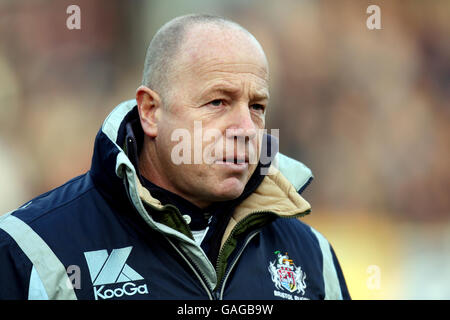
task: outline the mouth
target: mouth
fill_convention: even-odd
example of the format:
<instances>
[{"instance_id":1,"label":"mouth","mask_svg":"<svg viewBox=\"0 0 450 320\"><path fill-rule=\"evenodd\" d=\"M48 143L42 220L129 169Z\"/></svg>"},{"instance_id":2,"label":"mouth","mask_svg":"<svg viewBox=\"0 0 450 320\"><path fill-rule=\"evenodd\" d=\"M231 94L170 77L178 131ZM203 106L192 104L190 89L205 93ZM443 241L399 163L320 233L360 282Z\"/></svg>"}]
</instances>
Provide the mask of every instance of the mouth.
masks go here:
<instances>
[{"instance_id":1,"label":"mouth","mask_svg":"<svg viewBox=\"0 0 450 320\"><path fill-rule=\"evenodd\" d=\"M235 156L236 157L225 158L221 160L224 162L236 164L243 164L247 163L248 165L249 160L248 156L243 156L239 157Z\"/></svg>"},{"instance_id":2,"label":"mouth","mask_svg":"<svg viewBox=\"0 0 450 320\"><path fill-rule=\"evenodd\" d=\"M226 166L232 169L241 170L243 170L247 168L249 163L249 157L245 155L245 156L224 157L223 159L219 160L219 159L214 162L215 164L222 165Z\"/></svg>"}]
</instances>

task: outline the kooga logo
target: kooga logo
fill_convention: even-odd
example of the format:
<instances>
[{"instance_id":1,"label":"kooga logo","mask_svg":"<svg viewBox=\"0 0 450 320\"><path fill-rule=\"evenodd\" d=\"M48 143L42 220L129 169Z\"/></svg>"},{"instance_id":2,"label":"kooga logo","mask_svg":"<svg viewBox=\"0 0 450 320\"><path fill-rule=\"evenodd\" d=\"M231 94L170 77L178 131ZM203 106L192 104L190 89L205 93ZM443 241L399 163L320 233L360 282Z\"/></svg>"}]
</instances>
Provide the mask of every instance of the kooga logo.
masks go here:
<instances>
[{"instance_id":1,"label":"kooga logo","mask_svg":"<svg viewBox=\"0 0 450 320\"><path fill-rule=\"evenodd\" d=\"M148 294L148 289L146 284L138 286L131 281L145 280L142 276L129 266L126 262L132 250L132 246L118 249L113 249L110 255L108 255L107 250L101 250L85 252L84 254L86 259L94 289L94 295L96 300L101 299L119 298L125 295L130 296L137 294ZM105 285L112 284L121 283L125 282L121 287L112 289L105 289Z\"/></svg>"}]
</instances>

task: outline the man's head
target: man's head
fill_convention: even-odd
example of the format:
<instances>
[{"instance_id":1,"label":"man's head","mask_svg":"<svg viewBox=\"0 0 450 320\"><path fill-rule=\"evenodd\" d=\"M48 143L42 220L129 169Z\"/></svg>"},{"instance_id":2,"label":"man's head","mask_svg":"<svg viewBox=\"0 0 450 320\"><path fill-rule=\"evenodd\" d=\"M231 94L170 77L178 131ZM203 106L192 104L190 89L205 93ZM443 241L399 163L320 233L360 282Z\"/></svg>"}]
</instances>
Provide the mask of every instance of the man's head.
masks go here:
<instances>
[{"instance_id":1,"label":"man's head","mask_svg":"<svg viewBox=\"0 0 450 320\"><path fill-rule=\"evenodd\" d=\"M177 18L164 25L157 33L151 42L147 52L142 86L138 88L136 95L142 127L145 134L143 150L140 157L140 170L145 177L156 184L185 198L202 208L214 202L238 198L256 167L258 161L249 161L249 156L259 158L260 142L258 130L265 127L265 109L268 103L268 67L265 55L257 40L247 31L235 23L219 17L204 15L190 15ZM177 164L174 160L174 152L180 145L179 132L189 134L183 136L184 142L183 157L190 153L191 163ZM195 153L200 154L201 159L194 159Z\"/></svg>"}]
</instances>

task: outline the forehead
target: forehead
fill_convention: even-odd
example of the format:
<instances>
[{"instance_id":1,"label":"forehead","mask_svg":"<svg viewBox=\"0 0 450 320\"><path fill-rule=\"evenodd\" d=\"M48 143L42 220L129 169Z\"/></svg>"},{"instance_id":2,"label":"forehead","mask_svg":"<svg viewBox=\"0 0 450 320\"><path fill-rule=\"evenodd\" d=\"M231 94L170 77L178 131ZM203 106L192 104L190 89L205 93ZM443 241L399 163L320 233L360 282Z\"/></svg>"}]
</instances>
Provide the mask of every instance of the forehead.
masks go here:
<instances>
[{"instance_id":1,"label":"forehead","mask_svg":"<svg viewBox=\"0 0 450 320\"><path fill-rule=\"evenodd\" d=\"M217 77L232 78L244 76L257 82L267 85L269 74L267 61L264 53L261 47L254 37L237 27L233 26L222 27L211 25L201 25L193 27L187 32L176 61L175 73L182 77L189 75L203 80L207 80L212 77Z\"/></svg>"}]
</instances>

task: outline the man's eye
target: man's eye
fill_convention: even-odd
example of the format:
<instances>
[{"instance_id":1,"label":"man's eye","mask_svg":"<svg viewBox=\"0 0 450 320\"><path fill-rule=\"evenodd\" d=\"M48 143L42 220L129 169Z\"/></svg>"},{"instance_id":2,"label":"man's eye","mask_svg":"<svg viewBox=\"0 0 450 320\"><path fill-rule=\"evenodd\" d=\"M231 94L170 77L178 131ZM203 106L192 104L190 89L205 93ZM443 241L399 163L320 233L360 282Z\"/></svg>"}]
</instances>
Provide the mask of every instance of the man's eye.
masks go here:
<instances>
[{"instance_id":1,"label":"man's eye","mask_svg":"<svg viewBox=\"0 0 450 320\"><path fill-rule=\"evenodd\" d=\"M210 104L214 106L221 106L219 105L223 104L223 100L219 99L217 99L210 102Z\"/></svg>"},{"instance_id":2,"label":"man's eye","mask_svg":"<svg viewBox=\"0 0 450 320\"><path fill-rule=\"evenodd\" d=\"M264 105L258 104L254 104L250 106L252 107L252 108L257 111L264 112L265 110L265 109Z\"/></svg>"}]
</instances>

